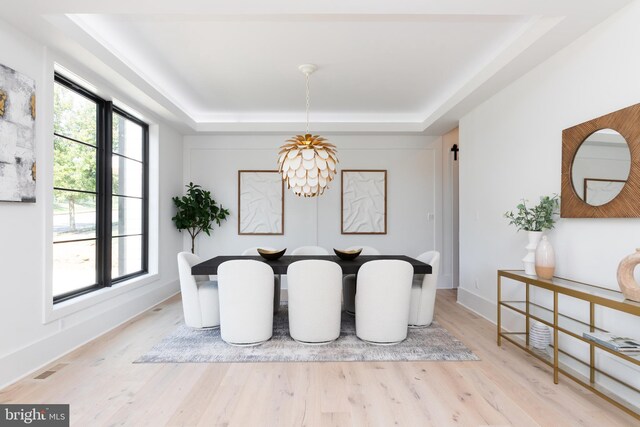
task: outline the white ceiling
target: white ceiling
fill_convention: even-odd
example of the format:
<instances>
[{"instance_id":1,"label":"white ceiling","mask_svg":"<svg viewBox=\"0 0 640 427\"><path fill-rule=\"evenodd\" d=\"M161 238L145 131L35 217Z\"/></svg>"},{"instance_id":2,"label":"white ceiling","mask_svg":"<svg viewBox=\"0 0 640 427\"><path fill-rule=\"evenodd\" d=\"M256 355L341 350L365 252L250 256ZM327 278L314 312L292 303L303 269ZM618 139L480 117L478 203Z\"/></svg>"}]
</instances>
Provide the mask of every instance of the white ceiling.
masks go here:
<instances>
[{"instance_id":1,"label":"white ceiling","mask_svg":"<svg viewBox=\"0 0 640 427\"><path fill-rule=\"evenodd\" d=\"M184 132L285 131L298 129L304 120L304 76L296 69L300 63L317 63L319 69L311 78L311 129L330 131L443 133L454 126L460 116L615 12L630 0L530 0L334 1L233 1L117 0L103 1L63 0L51 1L22 0L3 7L0 16L66 54L82 60L114 84L129 86L149 109L179 125Z\"/></svg>"}]
</instances>

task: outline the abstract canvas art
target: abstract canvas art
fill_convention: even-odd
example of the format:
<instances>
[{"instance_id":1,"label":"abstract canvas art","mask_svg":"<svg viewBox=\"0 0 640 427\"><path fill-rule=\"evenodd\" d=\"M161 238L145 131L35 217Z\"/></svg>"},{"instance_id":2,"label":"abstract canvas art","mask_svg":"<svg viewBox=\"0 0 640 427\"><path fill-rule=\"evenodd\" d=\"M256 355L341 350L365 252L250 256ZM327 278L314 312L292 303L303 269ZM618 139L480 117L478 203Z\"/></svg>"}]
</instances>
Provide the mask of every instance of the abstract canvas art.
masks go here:
<instances>
[{"instance_id":1,"label":"abstract canvas art","mask_svg":"<svg viewBox=\"0 0 640 427\"><path fill-rule=\"evenodd\" d=\"M587 204L594 206L601 206L611 201L620 193L626 182L625 180L586 178L584 180L584 199Z\"/></svg>"},{"instance_id":2,"label":"abstract canvas art","mask_svg":"<svg viewBox=\"0 0 640 427\"><path fill-rule=\"evenodd\" d=\"M36 167L35 154L35 84L34 80L6 66L0 65L0 201L29 202L35 202Z\"/></svg>"},{"instance_id":3,"label":"abstract canvas art","mask_svg":"<svg viewBox=\"0 0 640 427\"><path fill-rule=\"evenodd\" d=\"M387 234L387 189L386 182L387 170L342 170L341 188L342 192L341 205L342 234Z\"/></svg>"},{"instance_id":4,"label":"abstract canvas art","mask_svg":"<svg viewBox=\"0 0 640 427\"><path fill-rule=\"evenodd\" d=\"M238 235L284 235L284 184L279 171L251 170L239 170L238 175Z\"/></svg>"}]
</instances>

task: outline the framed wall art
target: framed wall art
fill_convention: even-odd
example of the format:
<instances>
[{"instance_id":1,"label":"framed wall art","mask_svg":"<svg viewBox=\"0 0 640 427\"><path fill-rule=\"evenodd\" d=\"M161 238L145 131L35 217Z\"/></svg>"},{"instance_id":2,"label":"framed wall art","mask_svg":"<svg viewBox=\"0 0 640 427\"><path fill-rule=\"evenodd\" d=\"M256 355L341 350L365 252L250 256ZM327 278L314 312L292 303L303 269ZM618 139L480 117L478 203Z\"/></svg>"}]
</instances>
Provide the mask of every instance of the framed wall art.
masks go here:
<instances>
[{"instance_id":1,"label":"framed wall art","mask_svg":"<svg viewBox=\"0 0 640 427\"><path fill-rule=\"evenodd\" d=\"M280 172L273 170L238 170L238 235L284 235L284 184Z\"/></svg>"},{"instance_id":2,"label":"framed wall art","mask_svg":"<svg viewBox=\"0 0 640 427\"><path fill-rule=\"evenodd\" d=\"M341 220L342 234L387 234L387 170L341 170Z\"/></svg>"},{"instance_id":3,"label":"framed wall art","mask_svg":"<svg viewBox=\"0 0 640 427\"><path fill-rule=\"evenodd\" d=\"M4 65L0 65L0 201L21 202L35 202L36 172L35 145L35 119L36 115L35 106L35 84L34 80Z\"/></svg>"},{"instance_id":4,"label":"framed wall art","mask_svg":"<svg viewBox=\"0 0 640 427\"><path fill-rule=\"evenodd\" d=\"M616 197L622 190L627 180L625 180L594 178L584 178L583 190L584 194L583 199L588 205L599 206L608 203Z\"/></svg>"}]
</instances>

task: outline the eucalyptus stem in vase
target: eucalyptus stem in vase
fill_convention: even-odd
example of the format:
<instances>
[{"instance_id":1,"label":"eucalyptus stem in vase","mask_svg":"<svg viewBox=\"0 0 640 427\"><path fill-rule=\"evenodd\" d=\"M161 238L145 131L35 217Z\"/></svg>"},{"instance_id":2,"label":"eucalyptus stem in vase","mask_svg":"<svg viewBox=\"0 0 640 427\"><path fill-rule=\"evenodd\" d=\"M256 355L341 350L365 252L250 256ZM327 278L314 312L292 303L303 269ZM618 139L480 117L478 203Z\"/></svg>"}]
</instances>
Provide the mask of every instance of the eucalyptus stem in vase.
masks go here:
<instances>
[{"instance_id":1,"label":"eucalyptus stem in vase","mask_svg":"<svg viewBox=\"0 0 640 427\"><path fill-rule=\"evenodd\" d=\"M542 237L544 230L548 230L554 228L557 215L559 212L559 198L557 194L552 196L541 196L538 204L532 207L527 205L527 200L523 199L516 207L515 211L507 212L503 215L508 219L510 225L515 225L518 231L523 230L528 231L528 236L527 255L522 259L526 275L536 275L536 257L535 252ZM546 259L553 258L553 249L547 249L551 246L545 240ZM549 274L549 270L544 270L540 277L550 278ZM553 274L553 270L555 266L555 261L553 261L553 266L546 266L551 268L551 277Z\"/></svg>"}]
</instances>

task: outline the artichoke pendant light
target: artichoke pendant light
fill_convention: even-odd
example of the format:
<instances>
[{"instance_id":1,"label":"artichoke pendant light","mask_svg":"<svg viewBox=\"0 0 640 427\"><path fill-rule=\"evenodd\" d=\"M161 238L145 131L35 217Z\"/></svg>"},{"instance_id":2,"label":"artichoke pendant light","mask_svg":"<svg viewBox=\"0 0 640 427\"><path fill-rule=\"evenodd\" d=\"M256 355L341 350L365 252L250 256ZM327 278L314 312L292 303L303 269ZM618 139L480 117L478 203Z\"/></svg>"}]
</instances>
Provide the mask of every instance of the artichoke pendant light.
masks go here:
<instances>
[{"instance_id":1,"label":"artichoke pendant light","mask_svg":"<svg viewBox=\"0 0 640 427\"><path fill-rule=\"evenodd\" d=\"M306 76L306 135L297 135L286 141L287 143L281 147L278 161L281 174L288 187L298 196L311 197L322 195L329 183L333 180L336 170L337 159L335 146L319 135L313 135L309 133L309 107L310 103L309 90L309 75L316 70L316 65L306 64L299 67L300 71Z\"/></svg>"}]
</instances>

